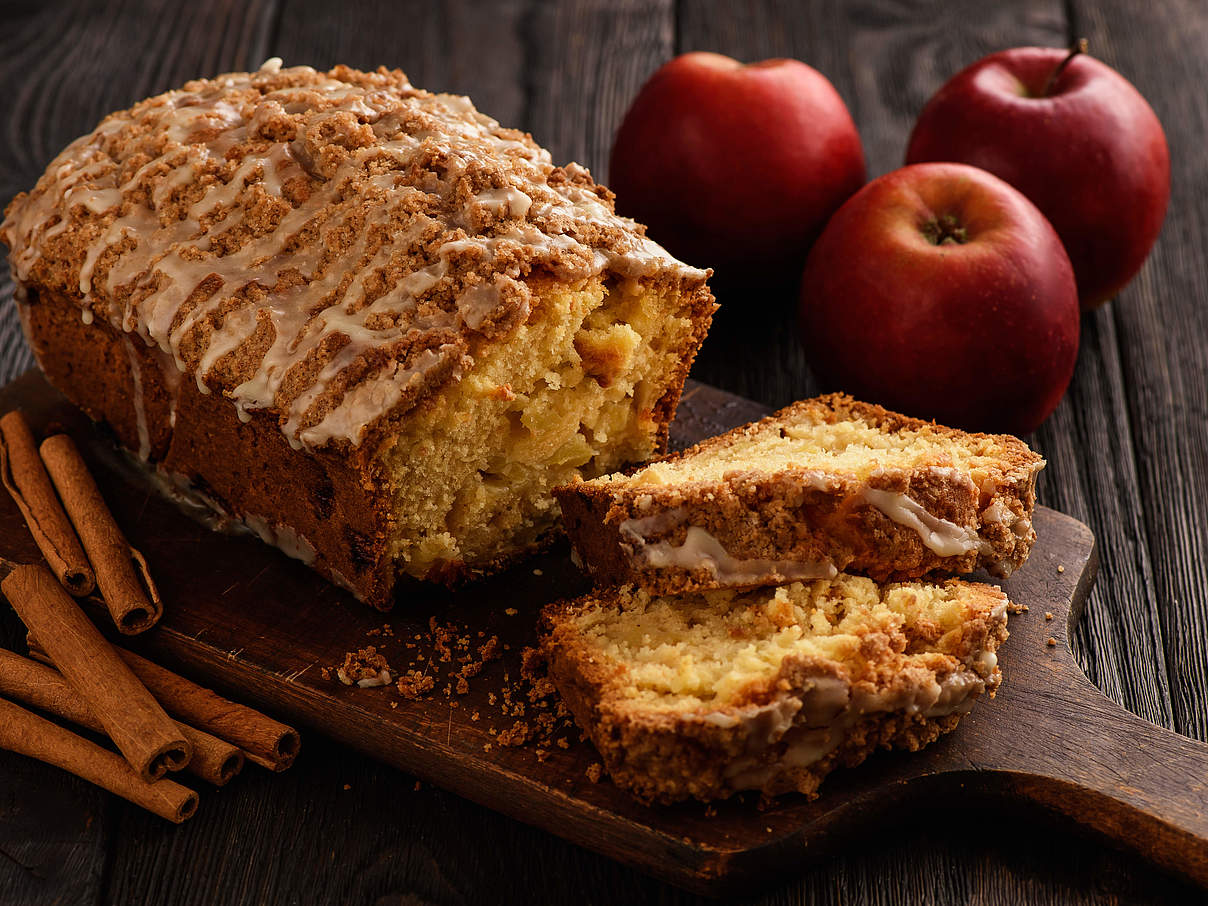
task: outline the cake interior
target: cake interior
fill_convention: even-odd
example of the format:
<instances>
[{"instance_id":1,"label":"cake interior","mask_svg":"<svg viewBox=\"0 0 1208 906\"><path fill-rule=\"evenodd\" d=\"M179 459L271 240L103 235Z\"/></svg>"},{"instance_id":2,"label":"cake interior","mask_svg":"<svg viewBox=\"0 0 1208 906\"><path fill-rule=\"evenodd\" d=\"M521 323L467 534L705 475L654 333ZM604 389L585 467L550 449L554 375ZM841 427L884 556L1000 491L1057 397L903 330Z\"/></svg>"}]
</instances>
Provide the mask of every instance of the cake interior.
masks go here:
<instances>
[{"instance_id":1,"label":"cake interior","mask_svg":"<svg viewBox=\"0 0 1208 906\"><path fill-rule=\"evenodd\" d=\"M789 417L786 424L769 424L756 431L677 460L653 464L618 483L634 486L722 480L728 472L741 471L779 471L790 468L850 473L862 481L879 469L916 469L930 466L953 467L968 472L978 487L990 474L1001 471L1001 438L984 435L953 436L926 426L919 429L885 430L856 415L827 421L819 408L812 407Z\"/></svg>"},{"instance_id":2,"label":"cake interior","mask_svg":"<svg viewBox=\"0 0 1208 906\"><path fill-rule=\"evenodd\" d=\"M597 658L619 666L617 700L642 712L709 713L744 704L752 690L775 678L787 656L818 659L837 665L850 681L869 680L876 684L878 672L887 670L896 676L919 666L931 670L948 660L948 670L977 659L964 637L966 625L977 612L977 595L972 586L954 581L936 585L913 583L879 586L870 579L843 574L833 579L741 592L718 590L672 598L652 596L638 588L621 589L618 609L591 604L574 616L576 631Z\"/></svg>"},{"instance_id":3,"label":"cake interior","mask_svg":"<svg viewBox=\"0 0 1208 906\"><path fill-rule=\"evenodd\" d=\"M531 546L554 525L558 513L550 489L577 476L589 479L659 453L655 406L682 373L684 352L693 341L695 297L672 287L644 281L611 279L606 275L575 285L535 285L531 316L507 342L475 352L475 365L460 382L446 389L409 415L404 428L380 455L393 497L395 518L390 548L400 572L422 578L449 561L475 568Z\"/></svg>"}]
</instances>

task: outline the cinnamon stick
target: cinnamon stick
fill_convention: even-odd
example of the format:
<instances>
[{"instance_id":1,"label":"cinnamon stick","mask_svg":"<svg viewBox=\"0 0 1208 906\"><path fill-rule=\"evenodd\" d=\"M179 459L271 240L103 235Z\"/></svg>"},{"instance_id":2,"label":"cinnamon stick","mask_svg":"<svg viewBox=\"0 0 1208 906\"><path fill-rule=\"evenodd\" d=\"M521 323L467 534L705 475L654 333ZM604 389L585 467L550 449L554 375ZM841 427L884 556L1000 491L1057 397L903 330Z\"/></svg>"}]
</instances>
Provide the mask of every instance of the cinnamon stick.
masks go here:
<instances>
[{"instance_id":1,"label":"cinnamon stick","mask_svg":"<svg viewBox=\"0 0 1208 906\"><path fill-rule=\"evenodd\" d=\"M95 732L104 733L104 727L83 699L53 668L25 658L13 652L0 649L0 694L22 704L32 706ZM179 730L192 747L193 755L186 768L189 773L216 786L223 786L241 771L245 758L238 748L209 734L178 722Z\"/></svg>"},{"instance_id":2,"label":"cinnamon stick","mask_svg":"<svg viewBox=\"0 0 1208 906\"><path fill-rule=\"evenodd\" d=\"M58 767L86 780L170 821L180 823L192 816L197 808L198 798L195 792L170 780L148 783L138 775L122 757L0 697L0 747Z\"/></svg>"},{"instance_id":3,"label":"cinnamon stick","mask_svg":"<svg viewBox=\"0 0 1208 906\"><path fill-rule=\"evenodd\" d=\"M0 589L66 680L86 702L110 738L142 779L150 781L162 777L166 770L180 770L189 762L192 750L174 722L116 652L43 566L20 564L0 581Z\"/></svg>"},{"instance_id":4,"label":"cinnamon stick","mask_svg":"<svg viewBox=\"0 0 1208 906\"><path fill-rule=\"evenodd\" d=\"M231 701L134 653L114 646L115 652L173 716L239 747L250 762L274 771L283 771L293 763L300 749L300 737L296 730L278 722L251 708ZM39 641L40 637L31 633L27 640L31 657L54 662Z\"/></svg>"},{"instance_id":5,"label":"cinnamon stick","mask_svg":"<svg viewBox=\"0 0 1208 906\"><path fill-rule=\"evenodd\" d=\"M45 559L59 580L72 595L81 596L90 593L95 586L94 573L75 530L61 504L40 457L31 431L22 414L15 409L0 419L0 479L12 497Z\"/></svg>"},{"instance_id":6,"label":"cinnamon stick","mask_svg":"<svg viewBox=\"0 0 1208 906\"><path fill-rule=\"evenodd\" d=\"M64 433L44 439L40 449L42 459L95 571L97 585L119 631L129 635L140 633L154 626L162 615L162 606L157 588L151 578L141 553L131 546L117 525L73 441Z\"/></svg>"}]
</instances>

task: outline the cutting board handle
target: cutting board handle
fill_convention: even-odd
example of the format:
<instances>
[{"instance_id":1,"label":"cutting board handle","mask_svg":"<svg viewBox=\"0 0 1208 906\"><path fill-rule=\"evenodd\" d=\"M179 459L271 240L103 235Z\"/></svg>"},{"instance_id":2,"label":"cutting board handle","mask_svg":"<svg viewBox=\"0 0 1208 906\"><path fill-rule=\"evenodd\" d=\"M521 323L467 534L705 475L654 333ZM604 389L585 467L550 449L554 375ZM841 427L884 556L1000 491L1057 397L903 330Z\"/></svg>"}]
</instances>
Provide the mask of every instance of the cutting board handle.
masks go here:
<instances>
[{"instance_id":1,"label":"cutting board handle","mask_svg":"<svg viewBox=\"0 0 1208 906\"><path fill-rule=\"evenodd\" d=\"M1026 769L1014 770L1003 764L1012 793L1061 813L1172 870L1208 886L1208 746L1137 717L1100 692L1083 674L1066 650L1052 671L1063 679L1049 688L1050 713L1031 727L1018 727L1028 753Z\"/></svg>"}]
</instances>

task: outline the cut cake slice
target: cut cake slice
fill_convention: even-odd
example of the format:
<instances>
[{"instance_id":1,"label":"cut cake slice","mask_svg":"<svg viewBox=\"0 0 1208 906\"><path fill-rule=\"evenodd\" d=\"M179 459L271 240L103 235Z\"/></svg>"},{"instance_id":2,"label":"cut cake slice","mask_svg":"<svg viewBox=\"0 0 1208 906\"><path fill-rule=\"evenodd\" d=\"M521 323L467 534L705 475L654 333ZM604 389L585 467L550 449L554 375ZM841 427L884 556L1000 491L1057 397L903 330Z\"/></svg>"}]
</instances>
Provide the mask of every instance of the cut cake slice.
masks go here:
<instances>
[{"instance_id":1,"label":"cut cake slice","mask_svg":"<svg viewBox=\"0 0 1208 906\"><path fill-rule=\"evenodd\" d=\"M1025 562L1035 538L1031 518L1035 502L1035 480L1045 461L1017 437L971 434L905 416L837 394L798 402L763 420L743 426L626 474L614 474L555 488L566 530L581 561L599 584L634 583L662 595L719 587L749 587L832 577L841 569L883 581L917 578L934 573L967 573L982 568L1005 577Z\"/></svg>"},{"instance_id":2,"label":"cut cake slice","mask_svg":"<svg viewBox=\"0 0 1208 906\"><path fill-rule=\"evenodd\" d=\"M1005 638L1008 601L998 588L951 579L939 584L910 583L879 585L867 578L840 574L836 578L746 591L716 590L667 599L627 585L547 607L543 617L543 649L552 679L582 729L592 738L614 783L646 801L713 800L749 789L769 796L794 791L813 796L823 777L838 765L856 765L879 747L916 750L954 728L982 692L993 694L1001 679L995 651Z\"/></svg>"}]
</instances>

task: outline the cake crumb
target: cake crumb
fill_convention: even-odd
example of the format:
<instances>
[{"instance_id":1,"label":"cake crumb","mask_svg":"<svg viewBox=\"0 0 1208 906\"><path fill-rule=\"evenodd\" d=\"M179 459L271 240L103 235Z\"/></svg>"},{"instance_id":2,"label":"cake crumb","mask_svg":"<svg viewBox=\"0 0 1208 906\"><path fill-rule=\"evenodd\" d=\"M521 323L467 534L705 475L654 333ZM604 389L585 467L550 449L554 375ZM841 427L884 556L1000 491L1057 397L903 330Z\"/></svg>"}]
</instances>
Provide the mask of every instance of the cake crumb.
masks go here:
<instances>
[{"instance_id":1,"label":"cake crumb","mask_svg":"<svg viewBox=\"0 0 1208 906\"><path fill-rule=\"evenodd\" d=\"M336 678L345 685L356 685L362 688L368 688L388 685L394 681L394 672L384 656L380 654L375 646L368 646L353 652L346 652L344 661L335 671Z\"/></svg>"},{"instance_id":2,"label":"cake crumb","mask_svg":"<svg viewBox=\"0 0 1208 906\"><path fill-rule=\"evenodd\" d=\"M397 682L397 689L404 698L415 699L435 688L435 679L431 676L415 670L410 670Z\"/></svg>"},{"instance_id":3,"label":"cake crumb","mask_svg":"<svg viewBox=\"0 0 1208 906\"><path fill-rule=\"evenodd\" d=\"M522 745L529 739L530 731L528 722L518 720L510 727L499 734L498 739L501 745L512 747Z\"/></svg>"},{"instance_id":4,"label":"cake crumb","mask_svg":"<svg viewBox=\"0 0 1208 906\"><path fill-rule=\"evenodd\" d=\"M1046 621L1051 621L1054 619L1054 615L1050 612L1045 611L1044 617Z\"/></svg>"},{"instance_id":5,"label":"cake crumb","mask_svg":"<svg viewBox=\"0 0 1208 906\"><path fill-rule=\"evenodd\" d=\"M346 791L350 791L351 789L351 785L347 783L343 785L343 790Z\"/></svg>"},{"instance_id":6,"label":"cake crumb","mask_svg":"<svg viewBox=\"0 0 1208 906\"><path fill-rule=\"evenodd\" d=\"M1066 568L1062 565L1058 565L1057 568L1057 572L1060 573L1064 573Z\"/></svg>"},{"instance_id":7,"label":"cake crumb","mask_svg":"<svg viewBox=\"0 0 1208 906\"><path fill-rule=\"evenodd\" d=\"M535 568L532 572L534 576L540 576L538 577L545 575L541 569Z\"/></svg>"},{"instance_id":8,"label":"cake crumb","mask_svg":"<svg viewBox=\"0 0 1208 906\"><path fill-rule=\"evenodd\" d=\"M509 616L514 616L518 614L518 609L511 607L505 609L505 614Z\"/></svg>"},{"instance_id":9,"label":"cake crumb","mask_svg":"<svg viewBox=\"0 0 1208 906\"><path fill-rule=\"evenodd\" d=\"M1055 647L1057 643L1055 638L1049 637L1046 643L1048 647Z\"/></svg>"},{"instance_id":10,"label":"cake crumb","mask_svg":"<svg viewBox=\"0 0 1208 906\"><path fill-rule=\"evenodd\" d=\"M599 782L603 773L603 766L599 763L593 763L586 769L585 773L587 777L593 784Z\"/></svg>"},{"instance_id":11,"label":"cake crumb","mask_svg":"<svg viewBox=\"0 0 1208 906\"><path fill-rule=\"evenodd\" d=\"M484 642L484 644L478 648L479 655L483 662L489 662L497 659L501 656L500 651L500 644L497 636L492 636Z\"/></svg>"}]
</instances>

